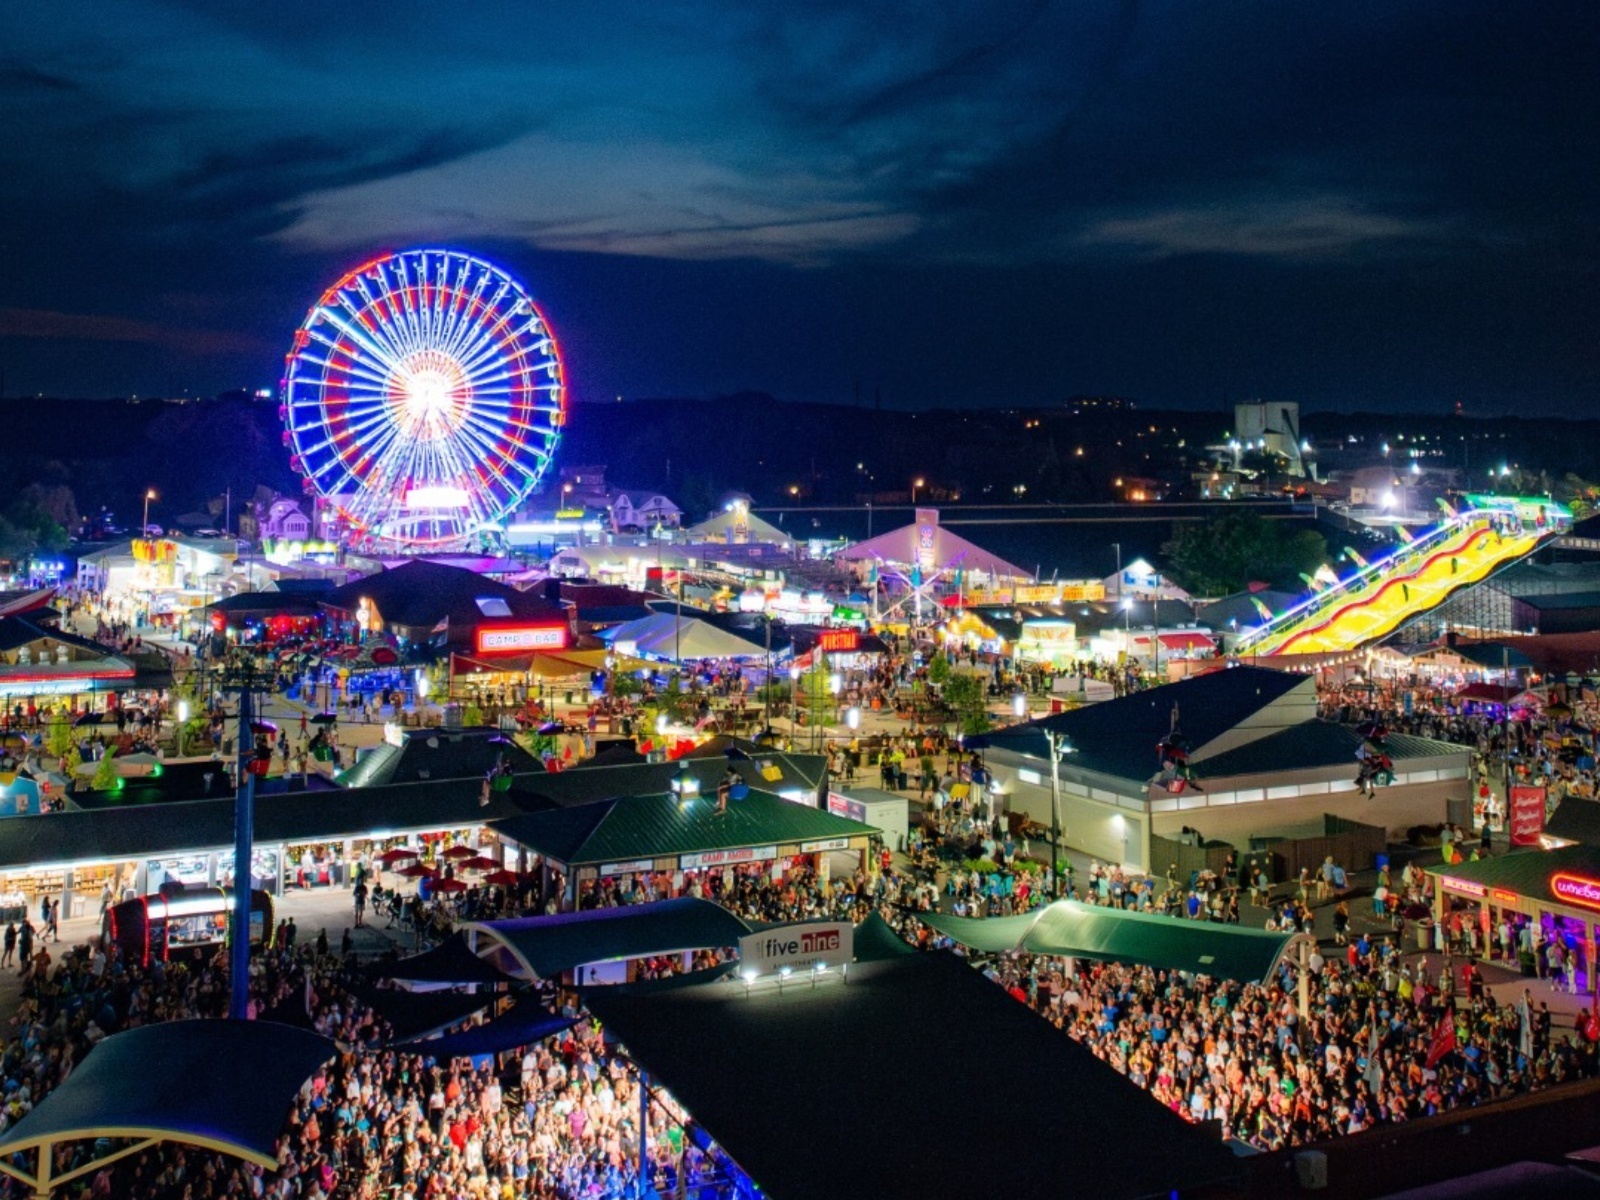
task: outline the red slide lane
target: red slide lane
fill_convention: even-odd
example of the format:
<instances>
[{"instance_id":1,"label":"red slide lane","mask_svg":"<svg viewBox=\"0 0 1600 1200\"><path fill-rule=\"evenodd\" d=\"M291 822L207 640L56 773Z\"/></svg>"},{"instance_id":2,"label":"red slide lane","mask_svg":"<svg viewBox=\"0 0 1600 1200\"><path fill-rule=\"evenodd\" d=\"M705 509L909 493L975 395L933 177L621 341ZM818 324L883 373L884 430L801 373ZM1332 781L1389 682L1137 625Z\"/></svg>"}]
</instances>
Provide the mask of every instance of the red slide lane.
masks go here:
<instances>
[{"instance_id":1,"label":"red slide lane","mask_svg":"<svg viewBox=\"0 0 1600 1200\"><path fill-rule=\"evenodd\" d=\"M1432 564L1452 555L1463 555L1476 548L1481 540L1492 536L1492 530L1480 526L1459 546L1446 546L1428 557L1404 575L1390 578L1374 593L1351 601L1335 610L1325 621L1291 635L1275 653L1291 653L1290 647L1300 639L1324 631L1353 610L1375 604L1391 589L1410 582L1425 571Z\"/></svg>"}]
</instances>

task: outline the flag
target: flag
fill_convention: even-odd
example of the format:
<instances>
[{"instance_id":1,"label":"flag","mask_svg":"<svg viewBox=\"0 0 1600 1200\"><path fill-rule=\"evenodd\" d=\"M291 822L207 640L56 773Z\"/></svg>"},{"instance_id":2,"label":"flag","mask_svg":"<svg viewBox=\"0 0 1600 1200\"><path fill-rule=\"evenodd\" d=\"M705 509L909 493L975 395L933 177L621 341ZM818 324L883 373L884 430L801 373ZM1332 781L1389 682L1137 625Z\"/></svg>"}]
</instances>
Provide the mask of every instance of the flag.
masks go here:
<instances>
[{"instance_id":1,"label":"flag","mask_svg":"<svg viewBox=\"0 0 1600 1200\"><path fill-rule=\"evenodd\" d=\"M1410 544L1415 540L1410 531L1404 526L1396 526L1396 532L1403 543Z\"/></svg>"},{"instance_id":2,"label":"flag","mask_svg":"<svg viewBox=\"0 0 1600 1200\"><path fill-rule=\"evenodd\" d=\"M1250 601L1256 610L1259 616L1265 621L1270 621L1274 618L1271 610L1261 600L1254 596L1249 596Z\"/></svg>"},{"instance_id":3,"label":"flag","mask_svg":"<svg viewBox=\"0 0 1600 1200\"><path fill-rule=\"evenodd\" d=\"M1353 561L1361 568L1365 568L1370 565L1359 552L1352 548L1347 547L1343 553Z\"/></svg>"},{"instance_id":4,"label":"flag","mask_svg":"<svg viewBox=\"0 0 1600 1200\"><path fill-rule=\"evenodd\" d=\"M1453 1052L1457 1045L1454 1014L1447 1012L1430 1040L1425 1062L1426 1068L1431 1069L1446 1055Z\"/></svg>"},{"instance_id":5,"label":"flag","mask_svg":"<svg viewBox=\"0 0 1600 1200\"><path fill-rule=\"evenodd\" d=\"M1311 575L1300 571L1299 576L1308 586L1314 592L1318 592L1325 586L1322 582Z\"/></svg>"}]
</instances>

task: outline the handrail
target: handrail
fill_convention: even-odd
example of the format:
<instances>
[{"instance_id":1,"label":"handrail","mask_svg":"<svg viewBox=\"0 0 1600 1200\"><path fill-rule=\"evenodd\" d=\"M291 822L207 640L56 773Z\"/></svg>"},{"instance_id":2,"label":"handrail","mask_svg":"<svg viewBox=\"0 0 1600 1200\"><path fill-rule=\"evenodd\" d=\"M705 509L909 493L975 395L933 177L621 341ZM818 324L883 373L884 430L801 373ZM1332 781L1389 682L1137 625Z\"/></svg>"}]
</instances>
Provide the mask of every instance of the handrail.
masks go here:
<instances>
[{"instance_id":1,"label":"handrail","mask_svg":"<svg viewBox=\"0 0 1600 1200\"><path fill-rule=\"evenodd\" d=\"M1454 534L1478 524L1487 524L1488 515L1474 511L1442 522L1411 543L1402 543L1386 555L1324 590L1315 593L1240 637L1236 646L1242 652L1271 636L1283 633L1301 622L1319 614L1328 607L1347 597L1390 569L1402 558L1413 553L1424 552L1436 543L1444 541Z\"/></svg>"}]
</instances>

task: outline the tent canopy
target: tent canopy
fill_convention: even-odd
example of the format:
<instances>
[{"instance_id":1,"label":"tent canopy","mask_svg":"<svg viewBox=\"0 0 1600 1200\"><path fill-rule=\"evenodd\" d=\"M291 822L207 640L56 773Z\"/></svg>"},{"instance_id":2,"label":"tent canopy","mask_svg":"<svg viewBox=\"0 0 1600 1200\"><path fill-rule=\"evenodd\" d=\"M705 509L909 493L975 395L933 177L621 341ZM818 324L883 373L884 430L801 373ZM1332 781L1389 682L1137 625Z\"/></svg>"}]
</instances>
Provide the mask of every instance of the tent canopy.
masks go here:
<instances>
[{"instance_id":1,"label":"tent canopy","mask_svg":"<svg viewBox=\"0 0 1600 1200\"><path fill-rule=\"evenodd\" d=\"M636 648L637 652L673 660L745 658L765 655L765 647L706 621L660 612L612 628L600 635L615 646Z\"/></svg>"},{"instance_id":2,"label":"tent canopy","mask_svg":"<svg viewBox=\"0 0 1600 1200\"><path fill-rule=\"evenodd\" d=\"M580 965L677 952L732 946L752 930L745 922L715 902L687 897L619 908L587 910L548 916L465 923L463 929L477 933L480 945L501 946L528 978L549 979Z\"/></svg>"},{"instance_id":3,"label":"tent canopy","mask_svg":"<svg viewBox=\"0 0 1600 1200\"><path fill-rule=\"evenodd\" d=\"M935 570L962 571L969 575L977 574L996 578L1033 579L1032 573L985 550L941 525L934 525L931 560ZM918 525L910 524L847 547L838 556L846 561L875 561L905 568L924 560L918 544Z\"/></svg>"},{"instance_id":4,"label":"tent canopy","mask_svg":"<svg viewBox=\"0 0 1600 1200\"><path fill-rule=\"evenodd\" d=\"M375 963L370 972L372 977L418 982L461 984L495 984L513 982L512 978L475 954L468 946L464 935L458 930L434 949L390 963Z\"/></svg>"},{"instance_id":5,"label":"tent canopy","mask_svg":"<svg viewBox=\"0 0 1600 1200\"><path fill-rule=\"evenodd\" d=\"M1000 918L964 918L935 913L917 914L920 920L964 945L986 953L1020 952L1131 963L1242 981L1265 981L1277 968L1284 955L1300 936L1170 917L1063 900L1027 914Z\"/></svg>"},{"instance_id":6,"label":"tent canopy","mask_svg":"<svg viewBox=\"0 0 1600 1200\"><path fill-rule=\"evenodd\" d=\"M18 1151L39 1149L41 1162L47 1162L56 1143L104 1138L135 1138L130 1154L157 1142L176 1141L231 1155L269 1169L276 1166L276 1142L297 1092L316 1069L338 1053L336 1043L317 1034L266 1021L174 1020L133 1029L102 1040L60 1086L0 1137L0 1157L8 1159ZM8 1162L0 1168L40 1191L46 1181L29 1178ZM99 1158L81 1171L93 1171L120 1154ZM69 1174L49 1178L49 1186L68 1181Z\"/></svg>"},{"instance_id":7,"label":"tent canopy","mask_svg":"<svg viewBox=\"0 0 1600 1200\"><path fill-rule=\"evenodd\" d=\"M434 1057L443 1063L453 1058L496 1054L524 1047L571 1027L577 1020L551 1013L535 996L523 996L505 1012L483 1024L428 1040L412 1040L391 1045L393 1051Z\"/></svg>"},{"instance_id":8,"label":"tent canopy","mask_svg":"<svg viewBox=\"0 0 1600 1200\"><path fill-rule=\"evenodd\" d=\"M1171 1193L1235 1178L1239 1165L1225 1146L1185 1121L951 954L930 953L852 967L847 981L748 990L735 980L647 993L595 988L584 993L587 1007L645 1070L677 1099L768 1195L791 1200L830 1200L838 1196L985 1196L1008 1190L999 1180L1065 1181L1073 1194L1115 1200ZM867 1131L868 1152L825 1153L851 1131ZM1018 1105L973 1103L973 1097L1028 1096Z\"/></svg>"}]
</instances>

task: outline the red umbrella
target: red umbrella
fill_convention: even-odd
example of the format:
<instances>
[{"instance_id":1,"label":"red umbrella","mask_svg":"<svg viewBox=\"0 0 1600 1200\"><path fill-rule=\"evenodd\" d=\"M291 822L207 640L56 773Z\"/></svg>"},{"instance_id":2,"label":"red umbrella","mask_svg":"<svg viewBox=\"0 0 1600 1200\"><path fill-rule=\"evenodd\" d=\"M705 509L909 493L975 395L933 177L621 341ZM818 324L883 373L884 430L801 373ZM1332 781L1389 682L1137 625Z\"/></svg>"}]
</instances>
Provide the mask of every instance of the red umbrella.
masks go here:
<instances>
[{"instance_id":1,"label":"red umbrella","mask_svg":"<svg viewBox=\"0 0 1600 1200\"><path fill-rule=\"evenodd\" d=\"M477 851L465 845L455 845L443 851L441 857L452 860L475 857Z\"/></svg>"},{"instance_id":2,"label":"red umbrella","mask_svg":"<svg viewBox=\"0 0 1600 1200\"><path fill-rule=\"evenodd\" d=\"M437 869L420 863L414 863L399 870L395 873L408 878L418 878L431 877L437 874Z\"/></svg>"},{"instance_id":3,"label":"red umbrella","mask_svg":"<svg viewBox=\"0 0 1600 1200\"><path fill-rule=\"evenodd\" d=\"M499 868L500 864L487 856L478 855L472 858L460 861L456 864L458 870L481 871L491 871Z\"/></svg>"},{"instance_id":4,"label":"red umbrella","mask_svg":"<svg viewBox=\"0 0 1600 1200\"><path fill-rule=\"evenodd\" d=\"M402 847L394 847L377 856L377 861L387 867L394 866L395 864L420 857L420 852Z\"/></svg>"},{"instance_id":5,"label":"red umbrella","mask_svg":"<svg viewBox=\"0 0 1600 1200\"><path fill-rule=\"evenodd\" d=\"M487 886L510 887L518 886L521 882L521 877L516 872L502 869L494 871L485 876L483 881Z\"/></svg>"},{"instance_id":6,"label":"red umbrella","mask_svg":"<svg viewBox=\"0 0 1600 1200\"><path fill-rule=\"evenodd\" d=\"M457 879L447 878L438 880L432 884L432 891L437 894L452 894L461 893L469 890L468 885Z\"/></svg>"}]
</instances>

